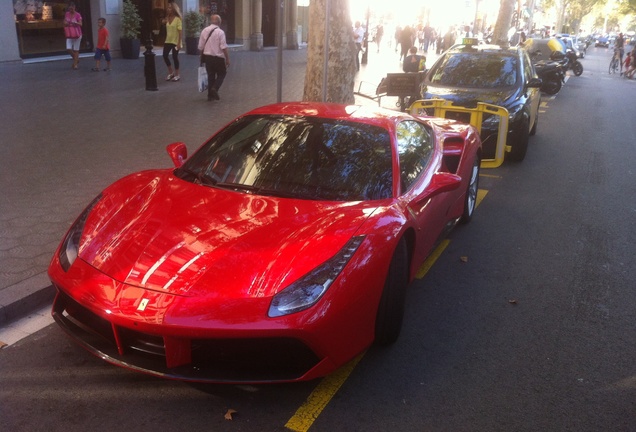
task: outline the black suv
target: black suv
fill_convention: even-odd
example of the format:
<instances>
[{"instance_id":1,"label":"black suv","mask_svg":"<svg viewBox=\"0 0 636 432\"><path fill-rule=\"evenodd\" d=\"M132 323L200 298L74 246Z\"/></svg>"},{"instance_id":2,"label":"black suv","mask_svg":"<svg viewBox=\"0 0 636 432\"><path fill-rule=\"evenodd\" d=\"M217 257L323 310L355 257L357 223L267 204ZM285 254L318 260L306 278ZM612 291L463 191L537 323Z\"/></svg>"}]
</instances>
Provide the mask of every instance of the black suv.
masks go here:
<instances>
[{"instance_id":1,"label":"black suv","mask_svg":"<svg viewBox=\"0 0 636 432\"><path fill-rule=\"evenodd\" d=\"M478 101L505 107L509 113L509 122L507 145L511 146L511 151L505 155L507 160L522 161L526 154L529 136L535 134L538 122L538 113L541 96L540 89L541 81L537 76L527 51L519 47L505 47L497 45L476 44L472 39L460 44L454 45L439 58L427 73L424 82L424 99L439 98L449 100L458 106L474 107ZM483 120L481 137L483 144L484 158L494 157L497 139L498 117L492 116Z\"/></svg>"}]
</instances>

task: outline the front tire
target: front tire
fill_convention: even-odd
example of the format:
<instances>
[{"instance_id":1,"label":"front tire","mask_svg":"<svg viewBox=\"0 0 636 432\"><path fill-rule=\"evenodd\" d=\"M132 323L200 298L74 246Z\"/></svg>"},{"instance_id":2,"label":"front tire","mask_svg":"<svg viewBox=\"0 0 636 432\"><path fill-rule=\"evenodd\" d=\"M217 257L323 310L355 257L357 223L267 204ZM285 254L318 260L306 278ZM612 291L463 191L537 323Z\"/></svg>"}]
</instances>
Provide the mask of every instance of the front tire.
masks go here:
<instances>
[{"instance_id":1,"label":"front tire","mask_svg":"<svg viewBox=\"0 0 636 432\"><path fill-rule=\"evenodd\" d=\"M511 146L511 151L507 155L507 160L515 162L519 162L523 161L526 155L529 142L529 122L527 118L523 118L515 139Z\"/></svg>"},{"instance_id":2,"label":"front tire","mask_svg":"<svg viewBox=\"0 0 636 432\"><path fill-rule=\"evenodd\" d=\"M406 240L401 238L394 252L389 268L381 298L376 315L375 334L375 342L380 345L386 345L394 343L398 338L401 330L404 312L406 295L406 291L408 283L408 253Z\"/></svg>"},{"instance_id":3,"label":"front tire","mask_svg":"<svg viewBox=\"0 0 636 432\"><path fill-rule=\"evenodd\" d=\"M471 171L471 176L466 193L464 210L459 223L465 224L469 223L472 219L476 206L479 180L480 166L480 158L476 154Z\"/></svg>"},{"instance_id":4,"label":"front tire","mask_svg":"<svg viewBox=\"0 0 636 432\"><path fill-rule=\"evenodd\" d=\"M580 76L583 72L583 68L582 64L578 61L575 61L572 69L575 76Z\"/></svg>"}]
</instances>

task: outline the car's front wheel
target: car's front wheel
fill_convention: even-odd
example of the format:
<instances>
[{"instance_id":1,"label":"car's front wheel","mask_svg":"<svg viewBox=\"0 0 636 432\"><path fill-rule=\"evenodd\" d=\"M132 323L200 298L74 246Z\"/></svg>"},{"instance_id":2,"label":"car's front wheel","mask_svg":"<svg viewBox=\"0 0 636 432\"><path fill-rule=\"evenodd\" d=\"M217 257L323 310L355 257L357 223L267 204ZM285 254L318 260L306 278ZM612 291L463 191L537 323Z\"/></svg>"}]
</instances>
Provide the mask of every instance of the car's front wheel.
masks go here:
<instances>
[{"instance_id":1,"label":"car's front wheel","mask_svg":"<svg viewBox=\"0 0 636 432\"><path fill-rule=\"evenodd\" d=\"M515 135L515 139L513 143L511 143L511 151L507 155L507 159L514 162L519 162L523 161L526 155L529 142L529 122L527 118L524 118L520 124L519 129Z\"/></svg>"},{"instance_id":2,"label":"car's front wheel","mask_svg":"<svg viewBox=\"0 0 636 432\"><path fill-rule=\"evenodd\" d=\"M376 315L375 334L375 343L382 345L387 345L395 342L398 338L401 330L404 312L407 284L408 286L408 253L406 240L402 237L397 245L393 255L385 282L382 295Z\"/></svg>"},{"instance_id":3,"label":"car's front wheel","mask_svg":"<svg viewBox=\"0 0 636 432\"><path fill-rule=\"evenodd\" d=\"M472 219L476 205L477 201L478 186L479 180L480 164L480 160L479 156L476 156L471 170L471 176L466 193L464 210L459 222L464 224L469 223Z\"/></svg>"}]
</instances>

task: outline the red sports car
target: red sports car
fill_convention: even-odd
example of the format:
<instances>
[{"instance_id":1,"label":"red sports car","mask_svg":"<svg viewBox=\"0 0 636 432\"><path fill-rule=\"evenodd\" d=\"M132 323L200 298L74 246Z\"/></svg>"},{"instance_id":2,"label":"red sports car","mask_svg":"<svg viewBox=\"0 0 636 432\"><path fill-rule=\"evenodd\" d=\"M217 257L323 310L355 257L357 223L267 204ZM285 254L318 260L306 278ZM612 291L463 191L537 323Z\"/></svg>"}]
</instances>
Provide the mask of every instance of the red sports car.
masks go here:
<instances>
[{"instance_id":1,"label":"red sports car","mask_svg":"<svg viewBox=\"0 0 636 432\"><path fill-rule=\"evenodd\" d=\"M283 103L258 108L229 123L188 158L184 143L167 146L176 168L151 170L129 175L106 188L77 218L54 255L48 272L58 292L52 310L56 322L85 348L110 363L157 376L198 382L289 382L316 378L334 371L375 342L385 344L396 341L401 327L407 286L445 231L457 221L469 222L475 208L480 162L481 144L476 128L450 120L424 117L375 108L317 103Z\"/></svg>"}]
</instances>

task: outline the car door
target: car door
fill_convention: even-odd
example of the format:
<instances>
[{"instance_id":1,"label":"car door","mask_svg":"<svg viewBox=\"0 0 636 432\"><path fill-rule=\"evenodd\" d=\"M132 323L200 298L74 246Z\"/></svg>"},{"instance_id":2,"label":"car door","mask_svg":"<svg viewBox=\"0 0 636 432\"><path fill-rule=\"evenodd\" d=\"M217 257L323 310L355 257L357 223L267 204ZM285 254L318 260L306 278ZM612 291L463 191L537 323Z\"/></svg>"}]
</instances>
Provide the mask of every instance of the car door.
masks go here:
<instances>
[{"instance_id":1,"label":"car door","mask_svg":"<svg viewBox=\"0 0 636 432\"><path fill-rule=\"evenodd\" d=\"M400 166L401 199L405 200L408 216L414 222L416 234L416 246L414 252L414 264L419 266L429 254L447 223L449 210L454 201L454 193L429 194L431 182L441 163L441 145L435 142L435 137L429 126L414 120L407 120L399 123L396 128L398 153Z\"/></svg>"},{"instance_id":2,"label":"car door","mask_svg":"<svg viewBox=\"0 0 636 432\"><path fill-rule=\"evenodd\" d=\"M532 88L528 87L528 84L531 79L537 77L534 67L526 50L523 50L522 61L524 76L524 81L525 91L529 99L530 117L529 127L532 128L536 121L539 109L541 96L540 89L538 88Z\"/></svg>"}]
</instances>

